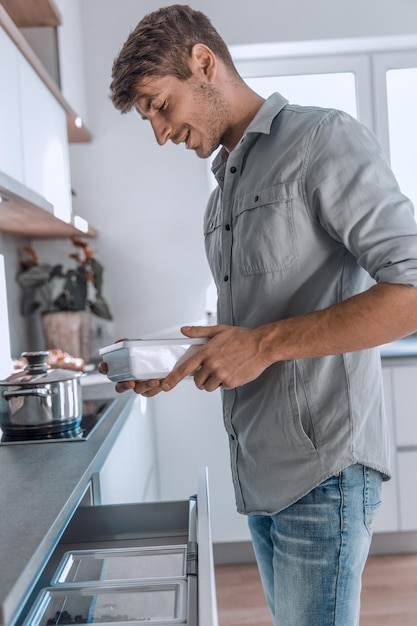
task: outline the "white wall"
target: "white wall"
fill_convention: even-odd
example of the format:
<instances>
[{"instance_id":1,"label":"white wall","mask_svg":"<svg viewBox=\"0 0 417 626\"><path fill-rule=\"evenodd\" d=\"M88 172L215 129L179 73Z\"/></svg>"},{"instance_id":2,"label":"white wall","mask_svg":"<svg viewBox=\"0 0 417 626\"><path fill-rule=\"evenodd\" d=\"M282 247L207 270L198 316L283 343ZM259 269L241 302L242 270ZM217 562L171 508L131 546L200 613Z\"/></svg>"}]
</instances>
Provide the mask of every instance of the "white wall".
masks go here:
<instances>
[{"instance_id":1,"label":"white wall","mask_svg":"<svg viewBox=\"0 0 417 626\"><path fill-rule=\"evenodd\" d=\"M202 217L209 188L205 162L178 146L158 147L149 126L133 113L122 115L114 109L108 97L112 62L129 33L144 14L168 3L151 0L82 0L80 4L84 53L89 127L94 136L93 143L71 146L72 184L78 195L74 202L75 211L85 216L101 232L97 244L100 259L106 267L105 294L110 301L115 317L113 332L117 336L136 337L202 317L205 310L205 291L210 279L203 248ZM233 0L196 0L190 4L206 13L229 44L400 34L417 32L417 0L352 0L345 2L334 0L295 0L290 3L279 0L259 0L249 3Z\"/></svg>"}]
</instances>

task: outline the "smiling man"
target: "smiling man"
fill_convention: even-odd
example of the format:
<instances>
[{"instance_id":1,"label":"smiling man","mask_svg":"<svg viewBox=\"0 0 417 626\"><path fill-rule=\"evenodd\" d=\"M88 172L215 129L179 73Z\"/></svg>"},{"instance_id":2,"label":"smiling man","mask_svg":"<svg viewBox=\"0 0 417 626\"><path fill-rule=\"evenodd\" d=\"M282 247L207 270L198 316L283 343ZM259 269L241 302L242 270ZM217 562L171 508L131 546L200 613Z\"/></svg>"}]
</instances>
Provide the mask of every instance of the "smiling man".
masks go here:
<instances>
[{"instance_id":1,"label":"smiling man","mask_svg":"<svg viewBox=\"0 0 417 626\"><path fill-rule=\"evenodd\" d=\"M158 143L182 143L204 159L220 148L212 167L218 183L209 200L204 221L205 250L218 290L218 326L182 328L187 337L207 337L210 341L163 380L118 382L117 391L131 390L149 397L172 388L191 373L198 388L208 391L222 388L224 421L230 445L231 467L238 511L247 516L263 584L275 626L358 626L361 576L371 542L373 517L379 505L382 480L390 478L388 432L383 409L380 357L375 347L417 330L417 228L410 201L401 192L373 134L344 112L289 104L279 93L265 100L249 88L236 71L226 45L205 15L184 5L173 5L146 15L130 35L114 63L110 97L121 112L135 110L150 123Z\"/></svg>"}]
</instances>

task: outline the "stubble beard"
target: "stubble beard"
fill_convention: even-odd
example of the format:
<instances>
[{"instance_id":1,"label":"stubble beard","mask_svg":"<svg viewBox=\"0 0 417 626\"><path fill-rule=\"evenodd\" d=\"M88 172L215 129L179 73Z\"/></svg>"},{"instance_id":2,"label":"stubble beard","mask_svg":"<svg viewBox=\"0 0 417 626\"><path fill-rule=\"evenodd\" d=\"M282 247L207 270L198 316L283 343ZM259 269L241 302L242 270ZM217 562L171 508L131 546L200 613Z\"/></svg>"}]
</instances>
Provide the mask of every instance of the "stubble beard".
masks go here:
<instances>
[{"instance_id":1,"label":"stubble beard","mask_svg":"<svg viewBox=\"0 0 417 626\"><path fill-rule=\"evenodd\" d=\"M224 96L219 92L217 88L210 84L201 82L193 77L190 81L190 85L194 96L194 104L200 108L200 113L199 118L201 126L205 129L204 136L204 145L197 146L195 149L196 154L201 158L208 158L221 145L223 145L228 132L231 126L231 114L229 104Z\"/></svg>"}]
</instances>

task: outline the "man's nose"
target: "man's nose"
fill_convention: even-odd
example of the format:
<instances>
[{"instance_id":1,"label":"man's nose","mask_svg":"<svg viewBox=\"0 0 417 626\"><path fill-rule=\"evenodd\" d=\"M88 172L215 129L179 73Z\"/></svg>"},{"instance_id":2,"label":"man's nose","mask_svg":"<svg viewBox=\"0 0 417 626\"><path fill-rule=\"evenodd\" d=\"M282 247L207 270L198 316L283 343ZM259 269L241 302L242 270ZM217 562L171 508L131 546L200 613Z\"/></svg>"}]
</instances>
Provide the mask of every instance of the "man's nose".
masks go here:
<instances>
[{"instance_id":1,"label":"man's nose","mask_svg":"<svg viewBox=\"0 0 417 626\"><path fill-rule=\"evenodd\" d=\"M157 141L160 146L165 145L170 138L172 134L172 129L170 125L166 121L162 119L157 119L156 116L151 120L152 127Z\"/></svg>"}]
</instances>

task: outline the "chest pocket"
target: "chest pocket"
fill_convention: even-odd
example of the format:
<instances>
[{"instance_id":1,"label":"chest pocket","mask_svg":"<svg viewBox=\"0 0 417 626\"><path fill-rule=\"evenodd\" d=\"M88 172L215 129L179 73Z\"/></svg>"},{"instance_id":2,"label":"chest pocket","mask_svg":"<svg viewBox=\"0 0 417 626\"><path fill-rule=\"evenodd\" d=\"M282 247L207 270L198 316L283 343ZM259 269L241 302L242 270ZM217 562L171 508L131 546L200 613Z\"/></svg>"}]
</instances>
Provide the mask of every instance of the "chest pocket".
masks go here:
<instances>
[{"instance_id":1,"label":"chest pocket","mask_svg":"<svg viewBox=\"0 0 417 626\"><path fill-rule=\"evenodd\" d=\"M243 198L234 209L233 230L233 254L234 263L241 273L245 275L263 274L263 273L284 271L292 265L298 256L295 230L294 225L294 208L296 204L296 199L292 194L282 193L282 187L280 186L264 190L258 194ZM279 189L281 193L277 193Z\"/></svg>"}]
</instances>

